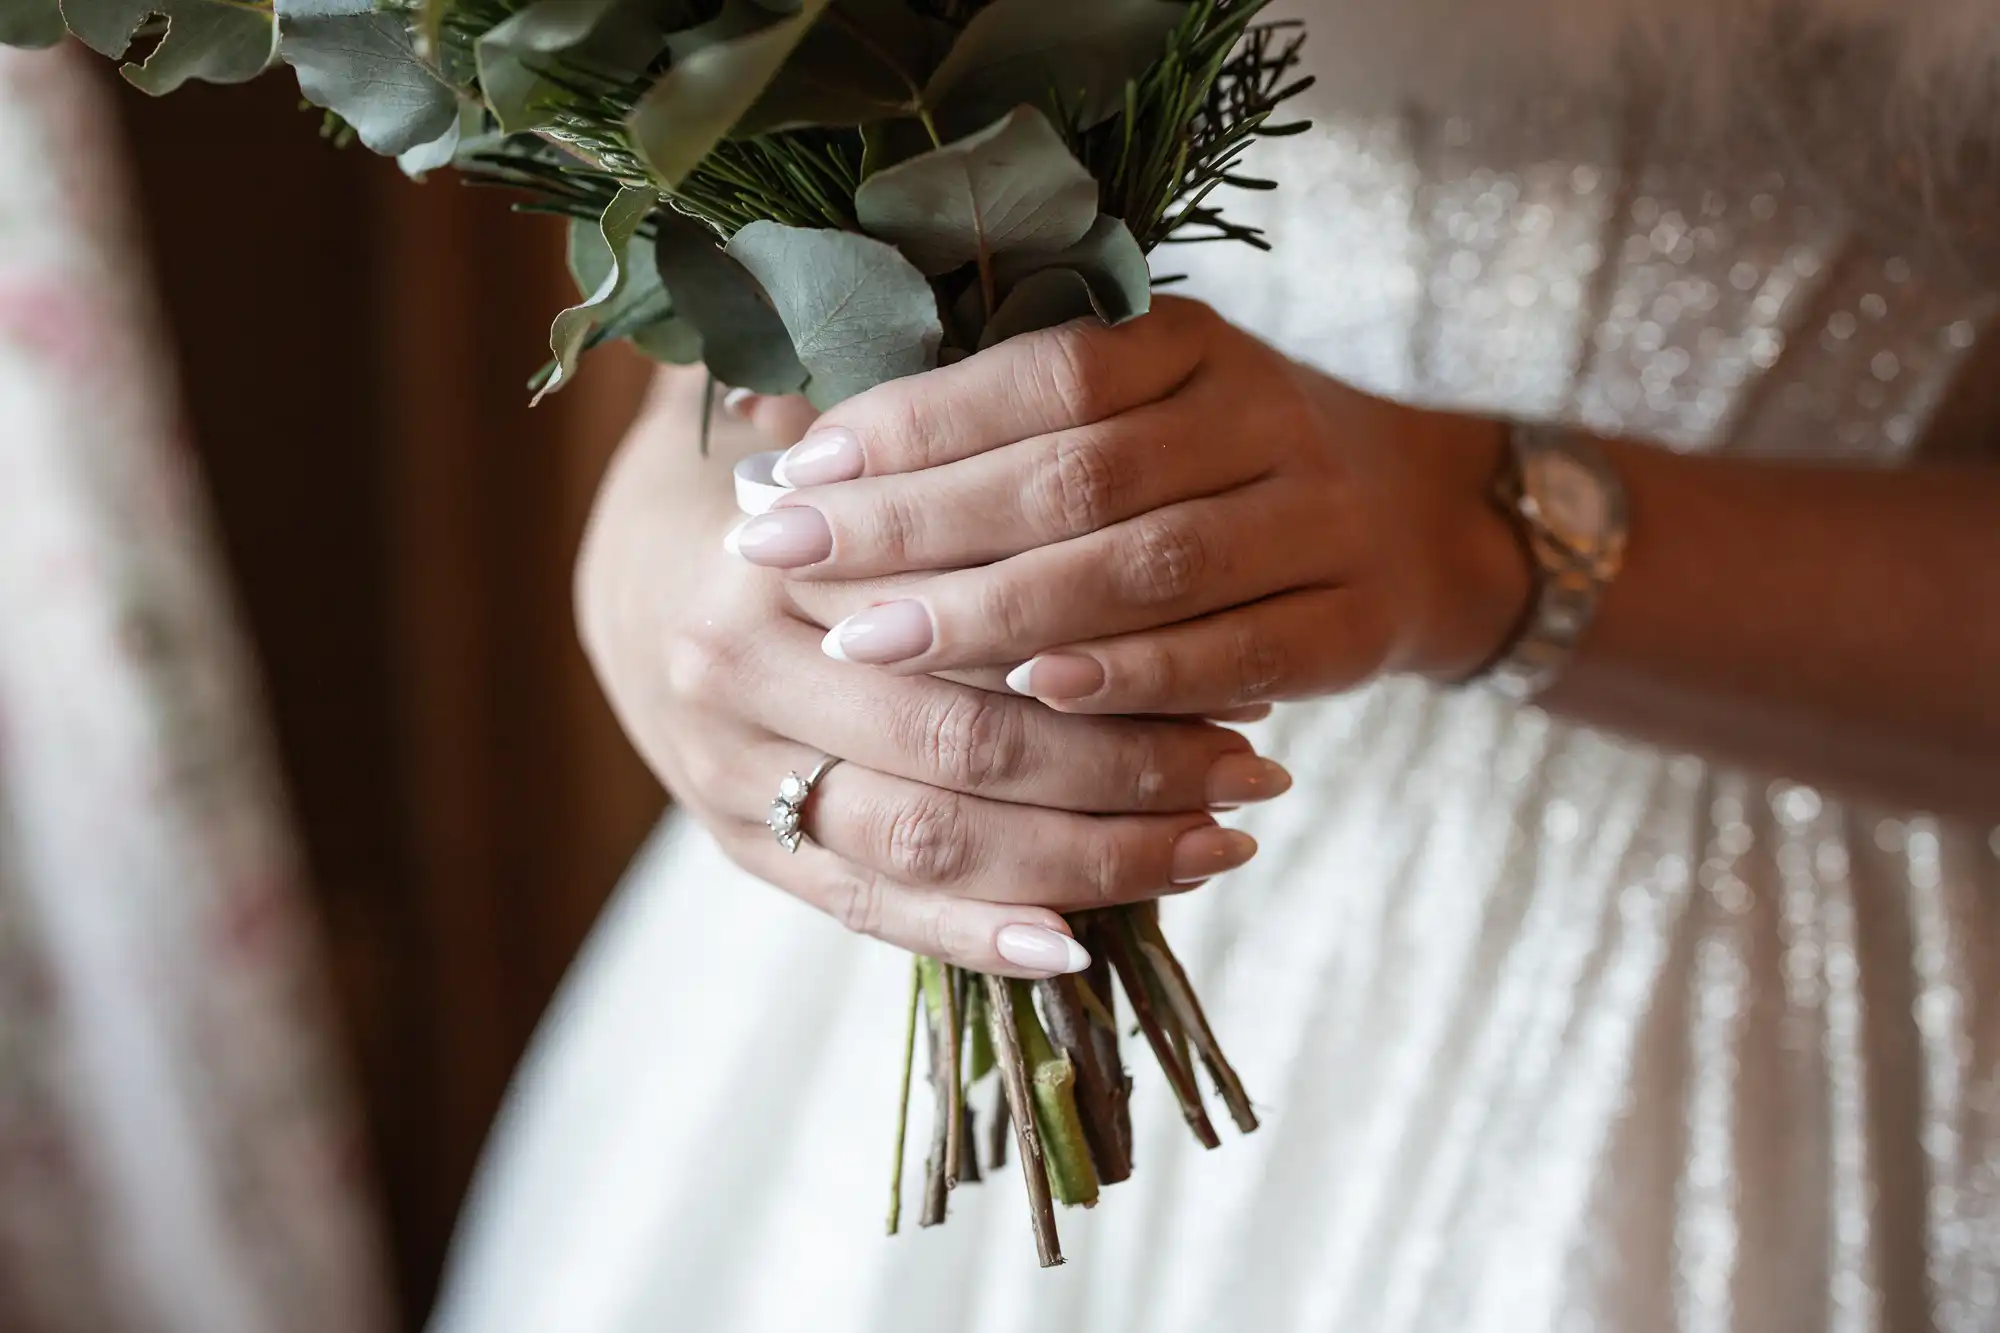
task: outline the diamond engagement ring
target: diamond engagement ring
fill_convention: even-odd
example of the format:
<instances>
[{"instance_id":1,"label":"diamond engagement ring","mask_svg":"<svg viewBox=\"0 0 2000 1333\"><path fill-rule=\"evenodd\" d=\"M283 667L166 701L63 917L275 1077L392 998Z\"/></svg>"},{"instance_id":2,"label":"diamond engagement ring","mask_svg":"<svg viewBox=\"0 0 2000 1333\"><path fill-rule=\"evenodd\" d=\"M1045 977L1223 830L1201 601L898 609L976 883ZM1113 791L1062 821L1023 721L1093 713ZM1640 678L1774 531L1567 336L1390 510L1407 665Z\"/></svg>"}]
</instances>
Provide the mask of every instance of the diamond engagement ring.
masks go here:
<instances>
[{"instance_id":1,"label":"diamond engagement ring","mask_svg":"<svg viewBox=\"0 0 2000 1333\"><path fill-rule=\"evenodd\" d=\"M780 784L778 796L771 803L770 814L766 822L780 846L790 853L796 853L803 840L802 815L805 804L823 776L842 760L838 757L825 757L805 776L795 771L788 773Z\"/></svg>"}]
</instances>

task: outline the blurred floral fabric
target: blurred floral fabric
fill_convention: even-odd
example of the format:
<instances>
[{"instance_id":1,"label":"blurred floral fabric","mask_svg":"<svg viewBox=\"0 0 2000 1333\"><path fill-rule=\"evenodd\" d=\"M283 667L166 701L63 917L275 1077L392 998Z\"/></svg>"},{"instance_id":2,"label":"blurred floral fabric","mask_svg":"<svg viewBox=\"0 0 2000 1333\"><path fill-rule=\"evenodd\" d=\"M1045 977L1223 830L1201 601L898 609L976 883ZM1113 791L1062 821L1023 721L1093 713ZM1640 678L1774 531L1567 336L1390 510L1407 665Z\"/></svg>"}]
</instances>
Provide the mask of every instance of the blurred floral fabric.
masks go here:
<instances>
[{"instance_id":1,"label":"blurred floral fabric","mask_svg":"<svg viewBox=\"0 0 2000 1333\"><path fill-rule=\"evenodd\" d=\"M112 123L71 52L0 52L0 1329L17 1333L378 1333L390 1320L356 1117L326 1030L319 971L279 783L258 718L256 694L225 596L120 189Z\"/></svg>"}]
</instances>

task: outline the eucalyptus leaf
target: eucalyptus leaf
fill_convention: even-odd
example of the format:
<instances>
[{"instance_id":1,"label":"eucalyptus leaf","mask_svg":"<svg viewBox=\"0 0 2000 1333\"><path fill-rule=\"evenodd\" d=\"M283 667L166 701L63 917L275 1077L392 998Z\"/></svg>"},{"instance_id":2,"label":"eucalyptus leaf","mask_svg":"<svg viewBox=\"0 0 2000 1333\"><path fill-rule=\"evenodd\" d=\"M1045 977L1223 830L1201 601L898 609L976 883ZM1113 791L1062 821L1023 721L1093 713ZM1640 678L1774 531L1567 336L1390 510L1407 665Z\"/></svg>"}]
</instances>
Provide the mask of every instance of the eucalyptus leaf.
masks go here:
<instances>
[{"instance_id":1,"label":"eucalyptus leaf","mask_svg":"<svg viewBox=\"0 0 2000 1333\"><path fill-rule=\"evenodd\" d=\"M458 116L458 97L416 54L409 17L402 13L375 9L369 0L278 0L281 57L295 69L304 99L339 115L372 151L397 156L433 142L450 132Z\"/></svg>"},{"instance_id":2,"label":"eucalyptus leaf","mask_svg":"<svg viewBox=\"0 0 2000 1333\"><path fill-rule=\"evenodd\" d=\"M1016 284L1035 273L1052 267L1076 271L1087 283L1094 311L1107 323L1118 324L1146 313L1150 307L1151 281L1146 257L1124 221L1108 215L1100 215L1088 233L1077 244L1057 253L1044 255L1017 251L1000 257L995 264L996 283L1003 294L1010 294Z\"/></svg>"},{"instance_id":3,"label":"eucalyptus leaf","mask_svg":"<svg viewBox=\"0 0 2000 1333\"><path fill-rule=\"evenodd\" d=\"M549 342L556 364L547 381L535 395L534 402L563 387L574 374L575 364L593 333L618 312L621 300L631 301L627 289L632 267L626 262L628 248L642 223L658 204L658 195L650 188L622 188L607 206L595 230L598 242L594 247L572 235L572 266L578 277L597 276L597 284L584 301L561 312L552 325Z\"/></svg>"},{"instance_id":4,"label":"eucalyptus leaf","mask_svg":"<svg viewBox=\"0 0 2000 1333\"><path fill-rule=\"evenodd\" d=\"M797 393L805 384L809 374L796 353L786 325L745 266L720 248L716 236L702 224L668 209L658 216L654 246L659 276L672 300L675 311L699 332L704 360L712 374L724 383L763 394Z\"/></svg>"},{"instance_id":5,"label":"eucalyptus leaf","mask_svg":"<svg viewBox=\"0 0 2000 1333\"><path fill-rule=\"evenodd\" d=\"M776 307L801 363L812 373L807 395L822 409L882 382L932 368L942 336L936 297L924 276L891 245L849 232L791 227L759 220L742 228L726 248L762 285Z\"/></svg>"},{"instance_id":6,"label":"eucalyptus leaf","mask_svg":"<svg viewBox=\"0 0 2000 1333\"><path fill-rule=\"evenodd\" d=\"M56 45L67 32L59 0L6 0L0 7L0 45L40 48Z\"/></svg>"},{"instance_id":7,"label":"eucalyptus leaf","mask_svg":"<svg viewBox=\"0 0 2000 1333\"><path fill-rule=\"evenodd\" d=\"M797 13L798 6L794 4L789 12L781 13L757 0L725 0L720 8L704 21L672 31L668 37L668 48L674 62L684 61L697 52L713 46L725 44L762 32Z\"/></svg>"},{"instance_id":8,"label":"eucalyptus leaf","mask_svg":"<svg viewBox=\"0 0 2000 1333\"><path fill-rule=\"evenodd\" d=\"M703 360L704 345L699 332L690 321L673 312L631 331L626 337L643 353L656 361L677 365L691 365Z\"/></svg>"},{"instance_id":9,"label":"eucalyptus leaf","mask_svg":"<svg viewBox=\"0 0 2000 1333\"><path fill-rule=\"evenodd\" d=\"M986 323L979 340L980 350L1019 334L1057 326L1078 318L1095 317L1097 313L1089 285L1080 273L1066 268L1046 268L1027 277L1017 284Z\"/></svg>"},{"instance_id":10,"label":"eucalyptus leaf","mask_svg":"<svg viewBox=\"0 0 2000 1333\"><path fill-rule=\"evenodd\" d=\"M1033 107L1021 106L987 129L876 173L861 183L855 198L856 217L867 232L894 242L925 274L940 274L986 255L1059 252L1078 242L1088 233L1097 218L1098 186L1090 174L1070 153L1061 136Z\"/></svg>"},{"instance_id":11,"label":"eucalyptus leaf","mask_svg":"<svg viewBox=\"0 0 2000 1333\"><path fill-rule=\"evenodd\" d=\"M535 0L482 35L476 45L479 86L504 131L511 134L550 123L563 91L547 74L561 64L604 78L629 78L641 75L665 46L672 26L694 21L694 12L683 4L650 0Z\"/></svg>"},{"instance_id":12,"label":"eucalyptus leaf","mask_svg":"<svg viewBox=\"0 0 2000 1333\"><path fill-rule=\"evenodd\" d=\"M675 60L666 73L642 96L626 120L626 127L638 154L664 189L675 189L716 143L723 139L754 104L826 6L829 0L804 0L798 13L744 37L707 46Z\"/></svg>"},{"instance_id":13,"label":"eucalyptus leaf","mask_svg":"<svg viewBox=\"0 0 2000 1333\"><path fill-rule=\"evenodd\" d=\"M920 126L894 118L914 116L920 108L924 83L949 50L957 33L951 26L920 12L905 0L840 0L837 9L810 29L761 96L732 131L737 138L801 126L838 127L905 122L930 145Z\"/></svg>"},{"instance_id":14,"label":"eucalyptus leaf","mask_svg":"<svg viewBox=\"0 0 2000 1333\"><path fill-rule=\"evenodd\" d=\"M157 13L168 19L167 32L142 65L127 64L121 72L130 83L153 96L169 93L190 79L227 84L247 81L268 68L276 42L276 29L271 13L234 0L63 0L62 13L70 31L96 51L114 58L123 57L142 21Z\"/></svg>"},{"instance_id":15,"label":"eucalyptus leaf","mask_svg":"<svg viewBox=\"0 0 2000 1333\"><path fill-rule=\"evenodd\" d=\"M1052 94L1083 129L1099 123L1121 108L1127 82L1140 76L1163 54L1169 33L1187 16L1187 4L1166 0L996 0L975 15L928 84L925 101L936 110L947 133L986 124L1018 104L1047 105Z\"/></svg>"},{"instance_id":16,"label":"eucalyptus leaf","mask_svg":"<svg viewBox=\"0 0 2000 1333\"><path fill-rule=\"evenodd\" d=\"M450 166L456 159L462 148L478 136L485 123L483 106L475 100L460 100L458 113L444 133L435 139L407 150L397 156L398 167L411 179L420 181L431 171Z\"/></svg>"}]
</instances>

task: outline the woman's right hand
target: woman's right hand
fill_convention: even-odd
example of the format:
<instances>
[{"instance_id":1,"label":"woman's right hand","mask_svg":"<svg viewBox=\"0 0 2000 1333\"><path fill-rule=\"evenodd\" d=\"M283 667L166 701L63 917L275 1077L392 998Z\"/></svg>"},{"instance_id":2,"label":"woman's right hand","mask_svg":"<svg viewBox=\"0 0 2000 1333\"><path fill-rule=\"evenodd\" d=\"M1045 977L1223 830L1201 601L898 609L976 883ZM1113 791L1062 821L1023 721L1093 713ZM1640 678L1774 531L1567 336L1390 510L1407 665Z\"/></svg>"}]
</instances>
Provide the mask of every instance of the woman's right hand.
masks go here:
<instances>
[{"instance_id":1,"label":"woman's right hand","mask_svg":"<svg viewBox=\"0 0 2000 1333\"><path fill-rule=\"evenodd\" d=\"M727 460L771 442L717 416L715 458L701 459L695 439L703 377L666 372L608 473L578 565L577 603L585 647L626 730L657 775L739 865L864 933L984 973L1032 977L1079 970L1089 961L1058 913L1158 897L1242 864L1255 850L1246 834L1217 827L1207 809L1278 795L1290 780L1236 733L1203 722L1064 715L1031 700L930 677L899 677L825 657L819 627L794 604L783 577L727 555L720 540L735 518ZM806 772L825 754L845 760L822 779L804 813L808 843L789 855L763 823L784 774Z\"/></svg>"}]
</instances>

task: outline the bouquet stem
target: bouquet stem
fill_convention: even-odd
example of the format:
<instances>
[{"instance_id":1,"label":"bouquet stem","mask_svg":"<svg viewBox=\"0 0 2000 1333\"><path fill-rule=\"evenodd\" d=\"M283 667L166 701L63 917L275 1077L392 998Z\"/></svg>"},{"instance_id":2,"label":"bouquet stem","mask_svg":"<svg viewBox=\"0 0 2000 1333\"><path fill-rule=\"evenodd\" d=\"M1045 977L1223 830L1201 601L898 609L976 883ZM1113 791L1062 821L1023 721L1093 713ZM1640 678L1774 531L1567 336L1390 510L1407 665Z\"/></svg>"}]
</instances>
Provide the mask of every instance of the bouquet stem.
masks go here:
<instances>
[{"instance_id":1,"label":"bouquet stem","mask_svg":"<svg viewBox=\"0 0 2000 1333\"><path fill-rule=\"evenodd\" d=\"M1111 913L1095 937L1105 949L1131 1003L1137 1019L1181 1107L1185 1121L1204 1148L1215 1149L1221 1142L1208 1116L1196 1079L1185 1057L1185 1039L1153 973L1142 961L1135 931L1128 910Z\"/></svg>"},{"instance_id":2,"label":"bouquet stem","mask_svg":"<svg viewBox=\"0 0 2000 1333\"><path fill-rule=\"evenodd\" d=\"M1189 980L1161 931L1155 904L1079 913L1069 922L1094 959L1085 973L1031 982L981 975L924 957L914 963L892 1193L899 1196L919 1007L926 1025L934 1115L920 1222L927 1227L945 1221L951 1187L980 1178L978 1126L972 1105L971 1087L997 1069L1001 1089L985 1139L988 1170L1004 1166L1010 1129L1020 1157L1038 1255L1044 1268L1063 1263L1054 1204L1091 1207L1102 1187L1128 1179L1134 1170L1129 1078L1122 1062L1113 978L1115 974L1197 1140L1210 1149L1220 1143L1195 1076L1195 1056L1206 1067L1238 1127L1248 1133L1258 1124L1241 1081L1225 1057ZM895 1231L901 1207L892 1196L889 1225Z\"/></svg>"},{"instance_id":3,"label":"bouquet stem","mask_svg":"<svg viewBox=\"0 0 2000 1333\"><path fill-rule=\"evenodd\" d=\"M1012 993L1013 983L1001 977L983 976L995 1055L1002 1079L1008 1113L1011 1118L1029 1200L1032 1228L1041 1267L1052 1267L1064 1263L1055 1219L1048 1171L1033 1102Z\"/></svg>"}]
</instances>

